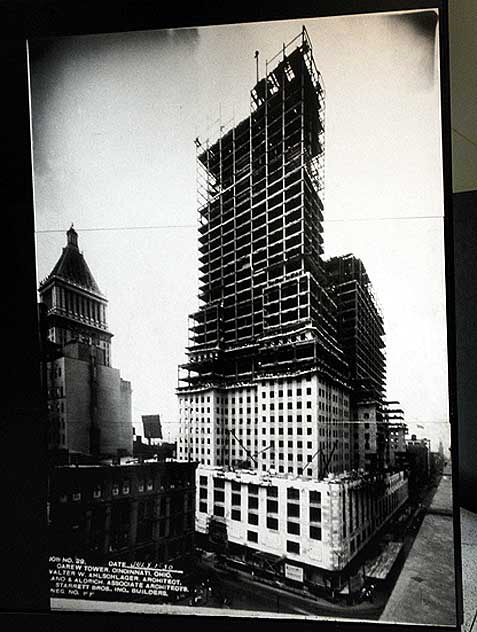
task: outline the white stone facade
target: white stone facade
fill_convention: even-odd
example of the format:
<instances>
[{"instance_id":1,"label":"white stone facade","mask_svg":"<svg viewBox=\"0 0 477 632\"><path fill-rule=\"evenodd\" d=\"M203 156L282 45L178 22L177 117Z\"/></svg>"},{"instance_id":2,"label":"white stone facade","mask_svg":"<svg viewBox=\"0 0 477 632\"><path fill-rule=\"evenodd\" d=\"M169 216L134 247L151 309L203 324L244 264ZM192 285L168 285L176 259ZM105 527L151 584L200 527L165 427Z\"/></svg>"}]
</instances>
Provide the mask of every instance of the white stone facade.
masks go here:
<instances>
[{"instance_id":1,"label":"white stone facade","mask_svg":"<svg viewBox=\"0 0 477 632\"><path fill-rule=\"evenodd\" d=\"M334 385L314 373L271 378L226 388L180 389L179 394L179 417L178 460L196 460L206 466L225 465L236 467L248 459L251 467L261 472L306 476L316 478L325 470L336 473L351 470L351 464L349 395L342 387Z\"/></svg>"},{"instance_id":2,"label":"white stone facade","mask_svg":"<svg viewBox=\"0 0 477 632\"><path fill-rule=\"evenodd\" d=\"M228 542L283 558L295 564L304 564L331 571L341 571L365 545L385 521L400 508L407 499L407 481L401 473L388 476L377 486L375 481L333 475L321 481L312 480L302 477L262 475L250 470L227 471L222 468L209 468L200 465L196 471L196 531L207 535L211 519L226 524Z\"/></svg>"}]
</instances>

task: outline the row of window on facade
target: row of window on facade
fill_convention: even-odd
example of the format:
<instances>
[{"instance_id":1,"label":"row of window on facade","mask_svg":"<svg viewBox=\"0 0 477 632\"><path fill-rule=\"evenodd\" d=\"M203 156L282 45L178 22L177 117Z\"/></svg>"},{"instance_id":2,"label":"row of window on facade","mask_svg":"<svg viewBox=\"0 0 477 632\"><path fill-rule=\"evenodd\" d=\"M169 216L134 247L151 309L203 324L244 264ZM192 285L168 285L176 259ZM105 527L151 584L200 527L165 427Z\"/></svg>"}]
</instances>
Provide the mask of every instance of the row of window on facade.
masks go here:
<instances>
[{"instance_id":1,"label":"row of window on facade","mask_svg":"<svg viewBox=\"0 0 477 632\"><path fill-rule=\"evenodd\" d=\"M299 536L305 535L304 530L299 522L286 520L286 530L287 534ZM322 537L322 530L320 526L309 524L307 530L307 536L311 539L321 541ZM271 531L280 531L280 525L282 521L279 517L266 516L266 528ZM241 510L232 508L230 516L232 520L238 522L243 522L243 516ZM213 515L216 517L225 517L225 509L223 505L213 505ZM259 526L259 516L255 513L248 513L247 521L249 525ZM207 503L199 502L199 512L207 514Z\"/></svg>"},{"instance_id":2,"label":"row of window on facade","mask_svg":"<svg viewBox=\"0 0 477 632\"><path fill-rule=\"evenodd\" d=\"M405 498L405 494L403 490L398 490L389 495L379 499L376 503L372 502L368 505L366 502L359 511L357 506L353 514L351 503L349 507L348 517L351 525L350 535L358 531L350 540L350 551L352 555L372 534L376 532L376 528L383 523L387 516L395 511ZM343 537L347 537L348 530L348 526L346 521L347 513L343 512Z\"/></svg>"},{"instance_id":3,"label":"row of window on facade","mask_svg":"<svg viewBox=\"0 0 477 632\"><path fill-rule=\"evenodd\" d=\"M183 401L190 404L210 402L210 395L196 395L184 398ZM300 397L303 393L303 387L293 382L292 388L288 387L286 391L286 395L289 397L295 394ZM274 386L276 381L270 380L270 391L262 390L261 393L262 398L269 397L274 399L275 393ZM244 403L244 396L230 396L230 403ZM229 403L229 398L225 396L217 396L216 401L220 404L225 404ZM330 397L329 389L319 388L319 395L323 397ZM245 403L251 403L252 400L251 389L246 389ZM277 397L284 397L285 391L282 387L277 392ZM306 395L311 395L312 391L311 387L306 387L305 390ZM338 395L332 393L332 401L338 402ZM255 392L253 401L258 402L258 396ZM311 382L311 376L307 376L306 381ZM348 397L344 396L345 403ZM254 393L256 389L252 389Z\"/></svg>"},{"instance_id":4,"label":"row of window on facade","mask_svg":"<svg viewBox=\"0 0 477 632\"><path fill-rule=\"evenodd\" d=\"M280 460L286 460L291 461L296 460L300 462L304 461L311 462L313 458L313 453L308 453L305 455L299 452L289 453L268 451L259 456L260 458L274 461L276 457ZM229 457L242 456L246 456L247 451L243 448L230 448L226 450ZM205 455L205 454L209 455L213 454L213 449L196 446L191 445L188 450ZM187 454L188 451L187 447L180 446L179 449L179 454ZM219 448L216 450L217 456L221 456L223 451ZM323 449L326 447L326 443L320 443L320 448ZM247 446L251 446L250 442L248 442Z\"/></svg>"},{"instance_id":5,"label":"row of window on facade","mask_svg":"<svg viewBox=\"0 0 477 632\"><path fill-rule=\"evenodd\" d=\"M244 407L233 407L234 401L229 404L230 407L216 407L216 412L218 415L235 414L244 415ZM193 413L210 414L210 407L202 407L189 405L185 405L180 407L181 412L193 414ZM340 407L331 405L319 399L318 404L318 409L328 412L338 413L341 409ZM292 410L295 408L300 409L304 407L302 399L295 402L289 400L285 409ZM275 405L273 401L267 404L262 404L262 410L275 410ZM306 408L313 408L313 400L306 400ZM284 402L278 402L277 410L285 410ZM245 407L245 414L251 414L252 407ZM258 415L258 407L254 407L254 413ZM348 410L347 405L343 404L343 409Z\"/></svg>"},{"instance_id":6,"label":"row of window on facade","mask_svg":"<svg viewBox=\"0 0 477 632\"><path fill-rule=\"evenodd\" d=\"M231 507L240 507L242 503L242 490L245 486L249 510L258 510L260 496L259 491L260 487L265 490L266 509L267 513L278 513L279 507L279 488L275 485L267 485L262 487L254 483L244 484L233 479L227 487L226 480L222 478L213 478L213 503L224 503L226 486L230 494ZM321 492L317 490L303 490L289 486L286 491L287 511L288 517L300 518L300 503L302 495L306 495L310 509L310 521L321 522L321 510L316 511L321 505ZM208 496L208 476L199 475L199 499L204 501Z\"/></svg>"},{"instance_id":7,"label":"row of window on facade","mask_svg":"<svg viewBox=\"0 0 477 632\"><path fill-rule=\"evenodd\" d=\"M103 322L106 320L106 309L104 305L88 298L80 295L76 292L72 292L64 288L58 287L60 288L56 288L56 306L61 308L76 315L83 315L92 321Z\"/></svg>"},{"instance_id":8,"label":"row of window on facade","mask_svg":"<svg viewBox=\"0 0 477 632\"><path fill-rule=\"evenodd\" d=\"M78 501L91 494L93 499L98 499L104 497L104 489L102 485L98 485L93 488L92 492L88 492L85 494L79 491L72 493L71 498L74 501ZM128 495L132 492L130 480L126 480L121 483L113 483L111 490L111 496ZM153 491L155 488L154 479L139 480L137 487L137 491L141 493ZM160 491L174 490L177 486L173 483L167 486L161 485L159 487ZM61 502L68 502L68 494L63 494L59 497ZM190 482L186 482L186 486L190 486ZM177 487L182 487L180 483Z\"/></svg>"},{"instance_id":9,"label":"row of window on facade","mask_svg":"<svg viewBox=\"0 0 477 632\"><path fill-rule=\"evenodd\" d=\"M286 410L301 409L305 408L302 401L301 400L294 402L287 402L286 409L283 402L279 402L276 409L274 403L264 404L261 407L262 411L273 410ZM251 407L247 407L244 413L244 408L240 407L237 409L234 407L226 408L216 408L217 415L251 415L252 411ZM318 409L336 414L341 410L337 407L328 405L320 401L318 404ZM199 414L199 408L185 407L180 412L191 414ZM200 408L200 414L210 414L210 407L207 407L205 412L204 406ZM313 402L310 400L305 401L307 409L313 409ZM259 410L257 406L254 409L254 414L257 415Z\"/></svg>"},{"instance_id":10,"label":"row of window on facade","mask_svg":"<svg viewBox=\"0 0 477 632\"><path fill-rule=\"evenodd\" d=\"M182 420L179 423L179 432L202 432L207 431L210 435L210 429L205 426L211 423L210 418L194 418L196 419ZM218 435L222 434L226 432L226 428L222 428L221 422L229 421L233 426L252 425L252 418L236 418L227 419L217 418L215 430ZM339 423L340 425L339 431L348 434L346 422L335 418L326 420L324 416L319 415L318 422ZM267 425L278 423L285 423L284 415L280 415L275 418L275 416L266 417L262 416L262 423ZM303 423L303 415L298 415L294 416L288 415L286 423L294 423L299 424ZM322 428L320 434L324 435L328 432L334 432L333 436L338 437L338 429ZM312 415L306 415L306 423L313 423L313 419ZM253 418L254 425L259 422L258 418ZM298 434L302 434L302 428L297 428ZM266 433L266 429L262 427L262 434ZM292 434L291 428L288 428L288 434ZM273 427L270 433L274 434ZM255 429L255 434L258 434L257 429ZM310 431L306 433L311 435L311 428ZM248 429L246 434L251 434ZM239 432L243 431L239 428ZM283 431L278 433L283 434Z\"/></svg>"},{"instance_id":11,"label":"row of window on facade","mask_svg":"<svg viewBox=\"0 0 477 632\"><path fill-rule=\"evenodd\" d=\"M252 418L242 416L235 418L235 410L232 414L232 417L217 417L215 421L219 423L223 421L229 421L233 423L243 424L246 419L247 424L252 424ZM191 417L186 420L182 420L182 424L189 423L195 423L203 425L211 421L210 417ZM271 415L270 417L262 416L262 423L274 423L277 421L282 424L285 420L285 415ZM287 423L303 423L303 415L298 414L296 415L287 415ZM329 421L331 420L324 415L318 415L318 421ZM306 415L305 418L307 423L313 423L313 415ZM335 419L331 421L339 421L342 423L349 420ZM258 417L253 418L254 423L258 423ZM256 415L259 413L256 409ZM311 406L307 406L307 408L311 408ZM239 413L239 415L243 415L243 413ZM301 409L301 406L296 407ZM269 409L274 411L274 408ZM220 424L217 428L220 429ZM251 414L248 411L247 414Z\"/></svg>"},{"instance_id":12,"label":"row of window on facade","mask_svg":"<svg viewBox=\"0 0 477 632\"><path fill-rule=\"evenodd\" d=\"M300 476L306 473L307 476L311 477L311 470L303 467L288 466L286 469L287 473L292 474L294 473ZM224 456L224 464L229 465L233 467L239 467L242 465L245 458L245 453L242 458L233 458L227 455ZM273 468L270 464L262 464L261 469L264 473ZM285 466L279 464L278 469L279 474L285 474ZM211 465L211 460L209 459L200 459L204 464ZM198 458L198 454L196 455L192 454L190 458Z\"/></svg>"}]
</instances>

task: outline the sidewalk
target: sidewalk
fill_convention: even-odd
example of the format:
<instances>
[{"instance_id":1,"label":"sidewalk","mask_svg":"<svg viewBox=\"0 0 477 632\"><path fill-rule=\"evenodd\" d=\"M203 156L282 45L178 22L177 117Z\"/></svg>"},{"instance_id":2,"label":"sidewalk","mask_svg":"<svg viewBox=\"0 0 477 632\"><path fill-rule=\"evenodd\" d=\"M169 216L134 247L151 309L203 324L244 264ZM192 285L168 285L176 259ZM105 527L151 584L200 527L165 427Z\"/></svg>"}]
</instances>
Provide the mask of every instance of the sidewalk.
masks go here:
<instances>
[{"instance_id":1,"label":"sidewalk","mask_svg":"<svg viewBox=\"0 0 477 632\"><path fill-rule=\"evenodd\" d=\"M245 582L250 585L259 585L270 588L272 592L279 594L285 598L292 596L298 597L310 606L322 610L326 610L329 615L334 615L347 618L358 618L363 617L377 619L384 606L384 598L379 601L376 598L373 603L365 601L354 605L348 605L335 603L319 597L304 589L302 590L286 585L281 582L277 582L256 576L253 579L248 573L233 569L237 576L237 590L240 590L240 583ZM220 576L222 573L227 576L227 571L222 571L211 565L209 566Z\"/></svg>"},{"instance_id":2,"label":"sidewalk","mask_svg":"<svg viewBox=\"0 0 477 632\"><path fill-rule=\"evenodd\" d=\"M441 480L406 561L379 621L442 625L456 625L456 612L454 570L454 547L452 505L452 478L444 475Z\"/></svg>"}]
</instances>

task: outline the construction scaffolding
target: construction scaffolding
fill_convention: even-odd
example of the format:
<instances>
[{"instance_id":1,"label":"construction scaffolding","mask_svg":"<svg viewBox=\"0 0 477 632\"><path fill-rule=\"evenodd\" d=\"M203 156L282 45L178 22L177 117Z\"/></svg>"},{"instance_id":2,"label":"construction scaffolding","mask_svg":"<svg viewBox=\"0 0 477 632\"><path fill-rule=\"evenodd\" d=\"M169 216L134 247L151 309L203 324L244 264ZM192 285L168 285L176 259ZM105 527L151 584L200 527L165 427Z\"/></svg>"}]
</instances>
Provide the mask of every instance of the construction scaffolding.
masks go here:
<instances>
[{"instance_id":1,"label":"construction scaffolding","mask_svg":"<svg viewBox=\"0 0 477 632\"><path fill-rule=\"evenodd\" d=\"M384 397L386 378L386 369L383 315L374 293L369 277L361 260L351 254L343 256L334 257L326 262L328 287L337 305L339 338L343 346L350 365L355 404L366 401L375 402L382 406Z\"/></svg>"},{"instance_id":2,"label":"construction scaffolding","mask_svg":"<svg viewBox=\"0 0 477 632\"><path fill-rule=\"evenodd\" d=\"M188 358L179 379L189 387L201 383L226 385L239 379L252 380L273 372L293 373L313 369L342 384L346 383L348 369L338 337L336 306L327 289L324 280L322 235L324 174L324 84L314 62L309 37L304 27L300 34L266 64L266 76L258 81L251 91L249 117L227 129L221 125L218 139L213 142L196 139L199 230L199 310L190 316Z\"/></svg>"}]
</instances>

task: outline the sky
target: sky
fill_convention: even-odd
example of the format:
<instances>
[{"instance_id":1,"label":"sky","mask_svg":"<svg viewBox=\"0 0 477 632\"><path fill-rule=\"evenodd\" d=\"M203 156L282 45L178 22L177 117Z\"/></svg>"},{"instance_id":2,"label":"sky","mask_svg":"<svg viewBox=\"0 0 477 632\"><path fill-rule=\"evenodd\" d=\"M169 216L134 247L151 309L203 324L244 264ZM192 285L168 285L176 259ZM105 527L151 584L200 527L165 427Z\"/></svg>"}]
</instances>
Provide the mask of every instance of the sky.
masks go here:
<instances>
[{"instance_id":1,"label":"sky","mask_svg":"<svg viewBox=\"0 0 477 632\"><path fill-rule=\"evenodd\" d=\"M255 51L259 50L259 75L265 75L265 63L306 26L326 89L324 257L352 252L364 261L385 319L388 399L400 401L411 433L430 438L435 450L440 439L449 446L444 259L442 167L438 48L434 12L414 12L183 29L63 37L29 41L31 110L38 282L50 272L66 242L65 232L73 222L79 234L79 245L101 290L108 296L108 325L113 334L112 363L133 386L133 423L140 434L141 415L160 413L166 437L174 438L177 419L177 365L185 361L187 315L198 308L198 260L195 138L214 138L219 125L241 120L249 114L250 92L256 78Z\"/></svg>"}]
</instances>

